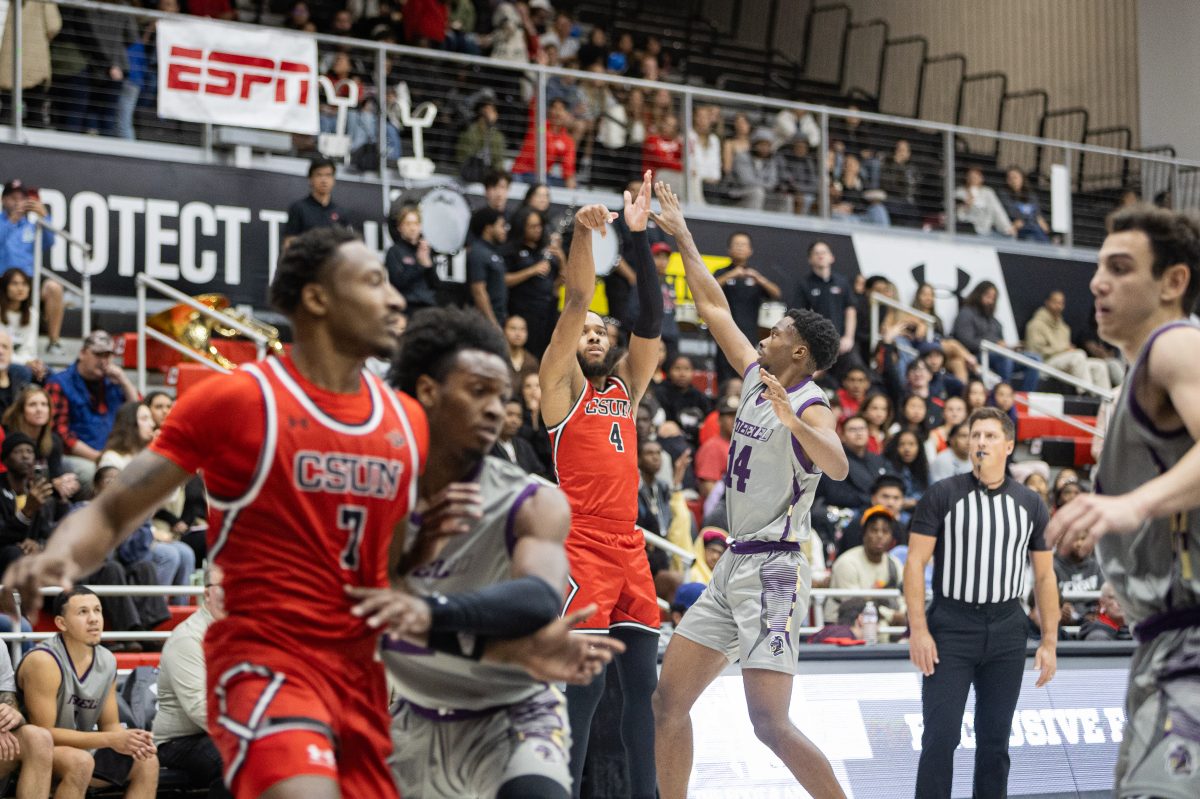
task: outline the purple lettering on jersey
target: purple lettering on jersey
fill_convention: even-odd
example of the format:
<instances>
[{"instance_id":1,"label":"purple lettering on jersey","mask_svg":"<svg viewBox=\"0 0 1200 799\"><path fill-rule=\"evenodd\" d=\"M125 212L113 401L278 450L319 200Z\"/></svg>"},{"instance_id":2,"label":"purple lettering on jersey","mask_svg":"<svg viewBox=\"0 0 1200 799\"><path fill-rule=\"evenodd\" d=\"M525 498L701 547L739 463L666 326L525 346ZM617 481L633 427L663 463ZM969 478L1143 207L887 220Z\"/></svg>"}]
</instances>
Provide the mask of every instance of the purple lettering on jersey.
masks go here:
<instances>
[{"instance_id":1,"label":"purple lettering on jersey","mask_svg":"<svg viewBox=\"0 0 1200 799\"><path fill-rule=\"evenodd\" d=\"M726 472L726 486L735 488L740 494L745 492L747 482L751 474L749 464L752 453L752 447L747 445L739 449L735 442L729 449L729 459ZM736 486L733 480L736 476Z\"/></svg>"},{"instance_id":2,"label":"purple lettering on jersey","mask_svg":"<svg viewBox=\"0 0 1200 799\"><path fill-rule=\"evenodd\" d=\"M735 419L734 433L740 435L756 440L765 442L769 440L773 432L772 428L765 428L745 421L741 419Z\"/></svg>"}]
</instances>

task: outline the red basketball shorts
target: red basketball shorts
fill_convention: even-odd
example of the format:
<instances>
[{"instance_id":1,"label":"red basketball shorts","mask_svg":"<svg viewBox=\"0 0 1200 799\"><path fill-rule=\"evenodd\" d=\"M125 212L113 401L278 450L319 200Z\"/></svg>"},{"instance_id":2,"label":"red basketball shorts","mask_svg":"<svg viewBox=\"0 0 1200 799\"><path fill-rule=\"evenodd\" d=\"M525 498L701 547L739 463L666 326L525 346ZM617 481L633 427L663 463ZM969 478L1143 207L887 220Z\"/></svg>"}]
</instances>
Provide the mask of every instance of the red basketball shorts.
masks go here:
<instances>
[{"instance_id":1,"label":"red basketball shorts","mask_svg":"<svg viewBox=\"0 0 1200 799\"><path fill-rule=\"evenodd\" d=\"M265 643L255 647L240 646L228 657L208 651L208 704L209 730L224 763L226 783L237 799L255 799L277 782L297 776L318 776L336 780L343 797L380 797L394 799L399 796L386 761L391 749L386 687L381 665L370 656L354 659L326 651L283 652Z\"/></svg>"},{"instance_id":2,"label":"red basketball shorts","mask_svg":"<svg viewBox=\"0 0 1200 799\"><path fill-rule=\"evenodd\" d=\"M657 633L661 618L642 533L629 524L628 532L614 533L611 529L601 530L575 522L565 544L570 571L563 616L594 603L597 607L596 613L576 626L578 631L605 632L614 627L634 627Z\"/></svg>"}]
</instances>

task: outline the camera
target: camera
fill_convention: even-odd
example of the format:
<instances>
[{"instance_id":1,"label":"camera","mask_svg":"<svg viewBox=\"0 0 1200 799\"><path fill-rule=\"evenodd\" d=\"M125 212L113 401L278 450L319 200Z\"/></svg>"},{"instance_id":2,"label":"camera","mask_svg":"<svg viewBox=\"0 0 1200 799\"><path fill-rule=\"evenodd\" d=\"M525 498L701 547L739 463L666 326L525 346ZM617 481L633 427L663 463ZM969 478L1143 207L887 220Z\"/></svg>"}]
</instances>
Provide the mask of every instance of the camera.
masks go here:
<instances>
[{"instance_id":1,"label":"camera","mask_svg":"<svg viewBox=\"0 0 1200 799\"><path fill-rule=\"evenodd\" d=\"M38 463L34 466L32 475L34 480L46 478L47 474L46 464Z\"/></svg>"}]
</instances>

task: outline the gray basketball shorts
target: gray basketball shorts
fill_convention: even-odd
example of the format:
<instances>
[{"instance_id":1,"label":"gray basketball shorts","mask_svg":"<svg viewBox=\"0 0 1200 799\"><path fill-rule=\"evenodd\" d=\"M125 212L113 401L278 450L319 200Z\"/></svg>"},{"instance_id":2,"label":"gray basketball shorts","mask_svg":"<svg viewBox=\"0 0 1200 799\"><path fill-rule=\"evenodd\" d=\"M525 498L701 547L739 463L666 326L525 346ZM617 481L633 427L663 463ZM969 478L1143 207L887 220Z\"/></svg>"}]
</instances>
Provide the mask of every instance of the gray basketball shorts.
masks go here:
<instances>
[{"instance_id":1,"label":"gray basketball shorts","mask_svg":"<svg viewBox=\"0 0 1200 799\"><path fill-rule=\"evenodd\" d=\"M389 762L398 788L405 799L491 799L507 781L521 776L538 775L553 779L570 792L569 750L571 744L565 697L557 688L550 686L527 700L477 717L449 720L439 719L435 713L401 702L393 716L391 733L394 750Z\"/></svg>"},{"instance_id":2,"label":"gray basketball shorts","mask_svg":"<svg viewBox=\"0 0 1200 799\"><path fill-rule=\"evenodd\" d=\"M1115 798L1154 797L1158 799L1195 799L1200 796L1200 627L1166 631L1137 649L1131 661L1126 708L1126 722L1117 765Z\"/></svg>"},{"instance_id":3,"label":"gray basketball shorts","mask_svg":"<svg viewBox=\"0 0 1200 799\"><path fill-rule=\"evenodd\" d=\"M808 612L811 584L810 566L800 551L776 551L753 554L739 554L729 550L719 559L709 585L684 616L675 634L717 651L724 652L730 661L740 660L743 669L764 669L796 674L798 659L798 637L797 632Z\"/></svg>"}]
</instances>

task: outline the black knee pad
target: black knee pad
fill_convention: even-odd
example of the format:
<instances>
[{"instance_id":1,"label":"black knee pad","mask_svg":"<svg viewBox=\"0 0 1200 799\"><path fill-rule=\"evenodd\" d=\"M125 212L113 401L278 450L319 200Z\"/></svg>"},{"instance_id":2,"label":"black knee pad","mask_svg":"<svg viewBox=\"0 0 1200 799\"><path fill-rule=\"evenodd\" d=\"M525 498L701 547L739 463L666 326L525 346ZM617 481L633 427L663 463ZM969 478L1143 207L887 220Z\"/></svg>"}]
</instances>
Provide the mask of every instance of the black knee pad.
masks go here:
<instances>
[{"instance_id":1,"label":"black knee pad","mask_svg":"<svg viewBox=\"0 0 1200 799\"><path fill-rule=\"evenodd\" d=\"M570 794L563 786L551 778L541 775L525 775L511 779L503 784L496 795L496 799L569 799Z\"/></svg>"}]
</instances>

